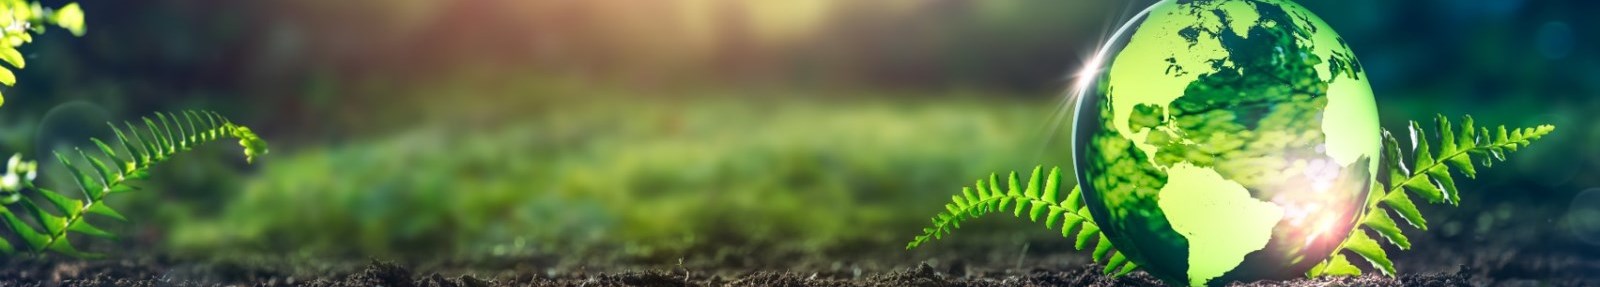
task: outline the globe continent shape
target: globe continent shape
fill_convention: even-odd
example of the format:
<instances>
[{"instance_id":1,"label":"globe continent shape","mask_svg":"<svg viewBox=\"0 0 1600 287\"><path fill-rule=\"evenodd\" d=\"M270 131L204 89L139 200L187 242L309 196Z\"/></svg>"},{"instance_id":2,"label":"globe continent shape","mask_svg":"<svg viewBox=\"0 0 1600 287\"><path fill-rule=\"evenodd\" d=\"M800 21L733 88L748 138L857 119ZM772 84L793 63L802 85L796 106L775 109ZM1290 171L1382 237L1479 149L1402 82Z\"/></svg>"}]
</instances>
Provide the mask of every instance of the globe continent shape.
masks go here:
<instances>
[{"instance_id":1,"label":"globe continent shape","mask_svg":"<svg viewBox=\"0 0 1600 287\"><path fill-rule=\"evenodd\" d=\"M1074 162L1087 207L1114 247L1153 276L1175 284L1218 285L1233 281L1298 277L1326 258L1351 232L1379 171L1380 135L1375 102L1364 72L1345 41L1315 15L1295 3L1281 0L1169 0L1157 3L1130 23L1130 37L1114 39L1090 90L1079 99L1074 126Z\"/></svg>"}]
</instances>

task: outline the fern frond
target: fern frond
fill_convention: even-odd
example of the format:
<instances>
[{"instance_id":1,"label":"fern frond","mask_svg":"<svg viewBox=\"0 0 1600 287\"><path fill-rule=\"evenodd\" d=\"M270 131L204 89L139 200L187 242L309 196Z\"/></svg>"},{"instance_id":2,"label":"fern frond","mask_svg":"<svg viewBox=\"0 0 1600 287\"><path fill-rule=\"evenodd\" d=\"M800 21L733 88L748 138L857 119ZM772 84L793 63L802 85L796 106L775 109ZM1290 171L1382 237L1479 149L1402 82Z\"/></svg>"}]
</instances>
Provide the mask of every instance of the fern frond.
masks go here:
<instances>
[{"instance_id":1,"label":"fern frond","mask_svg":"<svg viewBox=\"0 0 1600 287\"><path fill-rule=\"evenodd\" d=\"M1440 115L1435 119L1437 137L1430 137L1421 125L1413 121L1409 126L1411 149L1405 152L1390 131L1384 130L1382 163L1388 171L1386 182L1371 188L1365 212L1358 220L1358 227L1334 251L1333 256L1309 270L1307 276L1342 275L1358 275L1362 272L1347 261L1341 252L1348 250L1366 260L1372 267L1389 276L1395 275L1395 269L1379 243L1367 234L1367 230L1373 231L1386 241L1402 250L1407 250L1412 246L1389 213L1391 211L1410 226L1423 230L1427 229L1426 222L1411 199L1411 194L1432 203L1460 204L1460 198L1454 175L1458 174L1474 179L1479 165L1486 169L1498 161L1505 161L1508 154L1526 146L1553 131L1555 126L1547 125L1515 129L1498 126L1492 131L1485 127L1475 127L1471 116L1464 117L1459 127L1451 124L1447 117ZM1412 158L1409 165L1400 160L1407 156Z\"/></svg>"},{"instance_id":2,"label":"fern frond","mask_svg":"<svg viewBox=\"0 0 1600 287\"><path fill-rule=\"evenodd\" d=\"M932 226L926 228L907 245L908 250L949 234L960 226L961 222L999 211L1010 210L1015 217L1023 218L1026 211L1026 218L1033 222L1038 222L1042 219L1045 226L1050 229L1060 227L1062 236L1075 239L1074 249L1083 250L1094 242L1092 259L1105 266L1104 273L1120 276L1133 271L1138 267L1114 248L1093 220L1089 211L1083 204L1081 191L1076 185L1065 195L1061 194L1061 177L1060 168L1052 168L1047 176L1042 174L1042 167L1035 167L1027 182L1022 182L1014 171L1009 175L1004 190L998 185L1000 181L994 173L986 180L979 180L971 187L964 187L961 193L952 196L951 201L944 206L946 210L932 218Z\"/></svg>"},{"instance_id":3,"label":"fern frond","mask_svg":"<svg viewBox=\"0 0 1600 287\"><path fill-rule=\"evenodd\" d=\"M26 67L26 59L18 49L21 45L31 42L34 34L42 34L47 23L69 30L75 35L81 36L84 30L82 10L77 3L70 3L57 9L43 8L38 2L30 3L19 0L0 1L0 15L4 15L9 27L23 27L19 29L9 28L0 29L0 61L8 64L10 68L0 67L0 85L9 86L15 85L17 79L13 70L20 70ZM4 104L4 97L0 94L0 105Z\"/></svg>"},{"instance_id":4,"label":"fern frond","mask_svg":"<svg viewBox=\"0 0 1600 287\"><path fill-rule=\"evenodd\" d=\"M5 176L5 185L0 185L0 199L6 206L0 209L6 227L21 240L24 246L35 253L48 251L75 257L91 257L96 255L78 251L69 241L68 234L74 233L106 238L115 238L111 234L85 220L87 215L94 214L125 221L125 217L102 202L107 195L138 189L128 182L148 177L150 168L177 154L203 144L227 138L238 139L247 160L252 162L254 157L268 152L266 143L247 128L233 123L213 112L205 111L185 111L180 119L176 114L157 114L162 124L145 118L147 135L143 135L130 123L128 134L114 124L109 124L123 147L123 152L97 138L90 138L96 148L93 152L76 149L70 153L55 152L55 157L64 166L83 195L81 199L74 199L51 190L36 187L31 182L37 171L36 163L20 161L20 156L14 157ZM10 241L0 237L0 252L7 254L16 252ZM35 220L31 224L14 214L13 207L20 209Z\"/></svg>"}]
</instances>

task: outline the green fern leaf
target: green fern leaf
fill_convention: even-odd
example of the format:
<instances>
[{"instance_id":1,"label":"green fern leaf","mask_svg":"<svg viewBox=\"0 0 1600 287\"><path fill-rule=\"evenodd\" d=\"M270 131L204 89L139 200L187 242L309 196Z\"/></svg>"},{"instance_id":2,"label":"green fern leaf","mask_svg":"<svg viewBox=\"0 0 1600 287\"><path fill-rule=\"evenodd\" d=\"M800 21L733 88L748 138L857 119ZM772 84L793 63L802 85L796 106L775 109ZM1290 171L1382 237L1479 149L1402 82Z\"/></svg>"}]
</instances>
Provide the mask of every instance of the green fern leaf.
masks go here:
<instances>
[{"instance_id":1,"label":"green fern leaf","mask_svg":"<svg viewBox=\"0 0 1600 287\"><path fill-rule=\"evenodd\" d=\"M1009 196L1014 196L1016 201L1017 201L1015 209L1013 212L1013 216L1020 218L1025 205L1029 204L1031 200L1021 192L1021 186L1018 182L1019 180L1016 172L1010 172L1008 179L1008 187L1007 192ZM991 183L994 181L991 178Z\"/></svg>"},{"instance_id":2,"label":"green fern leaf","mask_svg":"<svg viewBox=\"0 0 1600 287\"><path fill-rule=\"evenodd\" d=\"M105 204L95 204L88 207L85 212L104 216L119 220L120 221L128 221L123 215L111 208Z\"/></svg>"},{"instance_id":3,"label":"green fern leaf","mask_svg":"<svg viewBox=\"0 0 1600 287\"><path fill-rule=\"evenodd\" d=\"M1053 168L1045 179L1045 182L1042 187L1043 191L1040 199L1046 202L1059 202L1058 196L1059 190L1059 181L1061 177L1060 170L1059 168ZM1040 169L1036 167L1034 176L1037 177Z\"/></svg>"},{"instance_id":4,"label":"green fern leaf","mask_svg":"<svg viewBox=\"0 0 1600 287\"><path fill-rule=\"evenodd\" d=\"M1075 249L1081 250L1085 248L1092 238L1094 238L1100 231L1098 227L1093 225L1084 225L1078 234L1074 245Z\"/></svg>"},{"instance_id":5,"label":"green fern leaf","mask_svg":"<svg viewBox=\"0 0 1600 287\"><path fill-rule=\"evenodd\" d=\"M1061 207L1057 206L1048 206L1048 215L1046 220L1045 225L1047 229L1053 229L1062 220L1064 211Z\"/></svg>"},{"instance_id":6,"label":"green fern leaf","mask_svg":"<svg viewBox=\"0 0 1600 287\"><path fill-rule=\"evenodd\" d=\"M1033 200L1042 200L1040 192L1041 178L1042 180L1041 171L1042 167L1036 166L1032 171L1027 186L1026 184L1024 195Z\"/></svg>"},{"instance_id":7,"label":"green fern leaf","mask_svg":"<svg viewBox=\"0 0 1600 287\"><path fill-rule=\"evenodd\" d=\"M128 161L124 159L115 152L113 148L102 141L98 138L91 138L91 140L101 152L103 156L111 160L113 164L116 164L116 168L123 170L129 170L134 167L125 165ZM120 176L121 172L112 173L116 176ZM108 168L104 170L110 169Z\"/></svg>"},{"instance_id":8,"label":"green fern leaf","mask_svg":"<svg viewBox=\"0 0 1600 287\"><path fill-rule=\"evenodd\" d=\"M1368 211L1367 219L1362 225L1377 232L1383 237L1393 244L1397 246L1402 250L1409 249L1411 245L1407 237L1403 235L1395 222L1387 214L1386 210L1374 208Z\"/></svg>"},{"instance_id":9,"label":"green fern leaf","mask_svg":"<svg viewBox=\"0 0 1600 287\"><path fill-rule=\"evenodd\" d=\"M1112 246L1104 235L1099 233L1097 229L1091 231L1081 232L1079 236L1080 240L1087 237L1084 235L1098 236L1101 243L1096 245L1091 258L1096 262L1101 262L1111 250ZM1081 250L1082 246L1077 248ZM1111 263L1106 265L1111 266Z\"/></svg>"},{"instance_id":10,"label":"green fern leaf","mask_svg":"<svg viewBox=\"0 0 1600 287\"><path fill-rule=\"evenodd\" d=\"M166 148L167 144L165 142L167 137L159 132L158 132L156 123L148 117L142 117L147 131L150 136L151 141L144 142L146 146L148 146L152 152L152 161L161 161L166 159L162 156L171 152Z\"/></svg>"},{"instance_id":11,"label":"green fern leaf","mask_svg":"<svg viewBox=\"0 0 1600 287\"><path fill-rule=\"evenodd\" d=\"M12 86L16 84L16 77L14 73L6 69L0 68L0 84L7 86Z\"/></svg>"},{"instance_id":12,"label":"green fern leaf","mask_svg":"<svg viewBox=\"0 0 1600 287\"><path fill-rule=\"evenodd\" d=\"M1452 178L1447 165L1442 163L1437 164L1425 171L1429 175L1429 179L1442 191L1446 201L1454 205L1459 205L1459 192Z\"/></svg>"},{"instance_id":13,"label":"green fern leaf","mask_svg":"<svg viewBox=\"0 0 1600 287\"><path fill-rule=\"evenodd\" d=\"M1383 174L1388 182L1382 188L1375 191L1380 193L1384 190L1395 190L1400 189L1404 180L1409 172L1405 163L1400 160L1402 156L1401 147L1391 132L1387 130L1383 130L1381 136L1383 140L1382 145L1382 152L1380 160L1388 172Z\"/></svg>"},{"instance_id":14,"label":"green fern leaf","mask_svg":"<svg viewBox=\"0 0 1600 287\"><path fill-rule=\"evenodd\" d=\"M0 240L0 254L4 254L7 255L15 253L15 247L11 245L8 240Z\"/></svg>"},{"instance_id":15,"label":"green fern leaf","mask_svg":"<svg viewBox=\"0 0 1600 287\"><path fill-rule=\"evenodd\" d=\"M1341 251L1350 251L1361 257L1385 275L1394 276L1394 267L1379 243L1367 235L1366 230L1372 230L1400 249L1409 249L1411 244L1388 212L1392 211L1412 226L1421 230L1427 230L1426 220L1422 216L1408 194L1419 195L1429 202L1459 205L1461 200L1453 175L1458 174L1475 179L1478 164L1485 168L1492 166L1494 162L1506 160L1506 155L1526 146L1554 130L1554 126L1544 125L1529 128L1511 129L1498 125L1491 134L1489 127L1477 127L1470 116L1462 118L1459 128L1451 124L1448 118L1441 115L1435 118L1437 137L1428 137L1422 126L1412 121L1408 127L1412 148L1408 151L1403 150L1393 135L1387 129L1383 133L1382 165L1388 170L1384 178L1387 182L1373 187L1366 207L1368 211L1357 219L1358 227L1336 248L1331 256L1308 272L1308 276L1347 275L1359 275L1361 270L1348 263ZM1432 145L1438 145L1438 151L1429 150ZM1408 155L1411 159L1408 167L1408 163L1403 161ZM1482 159L1475 162L1473 156L1478 156Z\"/></svg>"},{"instance_id":16,"label":"green fern leaf","mask_svg":"<svg viewBox=\"0 0 1600 287\"><path fill-rule=\"evenodd\" d=\"M30 225L26 223L7 208L5 211L0 211L0 217L4 217L7 227L15 234L23 240L26 245L35 250L44 247L49 240L47 235L37 231Z\"/></svg>"},{"instance_id":17,"label":"green fern leaf","mask_svg":"<svg viewBox=\"0 0 1600 287\"><path fill-rule=\"evenodd\" d=\"M79 251L70 243L70 239L64 236L56 240L51 242L46 246L45 250L68 256L80 258L99 258L104 256L97 253L90 253Z\"/></svg>"},{"instance_id":18,"label":"green fern leaf","mask_svg":"<svg viewBox=\"0 0 1600 287\"><path fill-rule=\"evenodd\" d=\"M1353 276L1362 274L1360 269L1348 261L1344 255L1336 253L1331 256L1329 260L1320 263L1312 268L1308 273L1308 277L1329 276Z\"/></svg>"},{"instance_id":19,"label":"green fern leaf","mask_svg":"<svg viewBox=\"0 0 1600 287\"><path fill-rule=\"evenodd\" d=\"M152 151L146 146L138 143L144 142L143 138L134 127L131 122L124 121L124 124L128 127L129 131L134 137L130 138L123 133L115 124L108 123L115 133L119 141L123 142L124 148L129 152L130 161L125 164L124 171L135 170L150 163L152 159L151 157Z\"/></svg>"},{"instance_id":20,"label":"green fern leaf","mask_svg":"<svg viewBox=\"0 0 1600 287\"><path fill-rule=\"evenodd\" d=\"M1132 272L1136 270L1138 266L1133 261L1129 260L1120 268L1121 269L1114 274L1113 273L1113 277L1120 277Z\"/></svg>"},{"instance_id":21,"label":"green fern leaf","mask_svg":"<svg viewBox=\"0 0 1600 287\"><path fill-rule=\"evenodd\" d=\"M115 235L112 234L92 225L87 221L79 220L72 223L72 225L68 227L68 231L78 232L79 233L109 239L114 239Z\"/></svg>"},{"instance_id":22,"label":"green fern leaf","mask_svg":"<svg viewBox=\"0 0 1600 287\"><path fill-rule=\"evenodd\" d=\"M56 158L63 163L72 176L74 180L84 194L86 200L91 204L99 200L99 195L103 188L99 187L88 175L83 172L66 157L59 153L55 153Z\"/></svg>"},{"instance_id":23,"label":"green fern leaf","mask_svg":"<svg viewBox=\"0 0 1600 287\"><path fill-rule=\"evenodd\" d=\"M23 69L26 65L25 59L21 53L13 47L4 47L0 49L0 59L18 69Z\"/></svg>"},{"instance_id":24,"label":"green fern leaf","mask_svg":"<svg viewBox=\"0 0 1600 287\"><path fill-rule=\"evenodd\" d=\"M1401 192L1394 192L1386 195L1382 200L1385 205L1391 209L1395 210L1400 216L1412 226L1421 230L1427 230L1426 220L1421 216L1420 212L1414 204L1408 197L1407 193ZM1375 205L1369 204L1369 208Z\"/></svg>"},{"instance_id":25,"label":"green fern leaf","mask_svg":"<svg viewBox=\"0 0 1600 287\"><path fill-rule=\"evenodd\" d=\"M0 191L0 197L7 206L0 208L0 217L4 217L5 228L22 240L32 252L48 252L77 257L95 257L99 254L81 252L69 242L68 232L113 239L114 235L86 221L87 215L93 214L126 221L123 215L105 204L102 200L108 194L137 190L129 181L148 177L150 167L180 152L225 136L239 139L247 161L252 161L255 156L268 153L266 143L247 128L232 123L212 112L185 111L180 118L177 113L157 113L160 124L147 117L143 118L149 137L145 138L133 124L125 122L130 132L125 133L114 124L109 124L126 151L119 152L109 144L96 138L90 140L100 150L98 154L75 149L75 157L58 152L53 155L66 169L84 196L80 199L73 199L53 191L31 186L32 174L36 169L35 165L14 159L9 165L5 178L19 178L18 172L28 172L27 180L16 186L6 185ZM30 224L14 214L13 207L26 212L37 222ZM0 237L0 250L9 253L16 251L13 244ZM35 202L33 198L44 198L42 202Z\"/></svg>"},{"instance_id":26,"label":"green fern leaf","mask_svg":"<svg viewBox=\"0 0 1600 287\"><path fill-rule=\"evenodd\" d=\"M166 150L174 152L181 151L180 147L182 135L181 133L181 129L174 133L173 125L169 121L165 113L157 112L155 114L159 121L160 125L160 129L163 133L162 143L165 145Z\"/></svg>"},{"instance_id":27,"label":"green fern leaf","mask_svg":"<svg viewBox=\"0 0 1600 287\"><path fill-rule=\"evenodd\" d=\"M185 117L185 122L189 131L186 135L185 140L187 143L194 144L198 144L200 140L200 132L196 124L197 119L193 112L194 111L184 111L180 113Z\"/></svg>"},{"instance_id":28,"label":"green fern leaf","mask_svg":"<svg viewBox=\"0 0 1600 287\"><path fill-rule=\"evenodd\" d=\"M109 192L112 185L111 183L116 182L116 177L120 175L120 171L113 170L99 158L90 156L80 149L76 149L79 156L88 160L93 167L99 177L97 180L103 188L100 192Z\"/></svg>"},{"instance_id":29,"label":"green fern leaf","mask_svg":"<svg viewBox=\"0 0 1600 287\"><path fill-rule=\"evenodd\" d=\"M1385 274L1391 276L1395 273L1393 264L1387 257L1385 252L1378 242L1366 235L1366 232L1356 229L1344 242L1343 248L1352 252L1362 257Z\"/></svg>"},{"instance_id":30,"label":"green fern leaf","mask_svg":"<svg viewBox=\"0 0 1600 287\"><path fill-rule=\"evenodd\" d=\"M1038 222L1038 220L1047 210L1046 208L1047 204L1042 201L1036 200L1030 200L1030 216L1029 218L1031 222Z\"/></svg>"},{"instance_id":31,"label":"green fern leaf","mask_svg":"<svg viewBox=\"0 0 1600 287\"><path fill-rule=\"evenodd\" d=\"M64 232L69 224L67 218L55 215L47 212L41 207L31 201L22 201L23 208L34 218L35 222L42 227L47 234L55 234Z\"/></svg>"},{"instance_id":32,"label":"green fern leaf","mask_svg":"<svg viewBox=\"0 0 1600 287\"><path fill-rule=\"evenodd\" d=\"M1059 226L1063 237L1074 239L1074 247L1080 251L1091 247L1090 243L1094 241L1092 256L1093 261L1105 265L1103 272L1119 277L1138 268L1123 254L1117 251L1092 219L1088 209L1082 206L1082 191L1075 186L1066 194L1066 198L1061 198L1061 170L1053 167L1047 174L1041 167L1035 167L1027 181L1023 181L1015 172L1009 173L1004 190L1000 188L997 174L991 174L987 180L979 180L969 188L964 188L960 194L952 196L951 202L945 205L946 210L931 219L933 225L922 229L922 234L915 236L906 248L911 249L941 237L960 227L960 222L985 215L991 212L1010 210L1014 217L1024 218L1023 211L1027 210L1027 219L1036 223L1043 217L1045 228L1052 229Z\"/></svg>"},{"instance_id":33,"label":"green fern leaf","mask_svg":"<svg viewBox=\"0 0 1600 287\"><path fill-rule=\"evenodd\" d=\"M79 208L82 205L82 201L76 199L72 199L48 189L36 189L35 191L49 202L51 206L55 207L55 210L68 216L76 216Z\"/></svg>"},{"instance_id":34,"label":"green fern leaf","mask_svg":"<svg viewBox=\"0 0 1600 287\"><path fill-rule=\"evenodd\" d=\"M1066 221L1062 224L1061 231L1063 237L1070 237L1073 230L1077 230L1080 224L1086 220L1082 217L1074 216L1066 216L1066 213L1063 213L1063 221Z\"/></svg>"},{"instance_id":35,"label":"green fern leaf","mask_svg":"<svg viewBox=\"0 0 1600 287\"><path fill-rule=\"evenodd\" d=\"M1424 130L1416 121L1411 121L1408 126L1411 135L1410 139L1413 146L1412 150L1414 158L1413 163L1413 167L1419 167L1430 166L1435 164L1432 153L1430 152L1428 139Z\"/></svg>"},{"instance_id":36,"label":"green fern leaf","mask_svg":"<svg viewBox=\"0 0 1600 287\"><path fill-rule=\"evenodd\" d=\"M1472 116L1465 116L1462 121L1460 134L1456 138L1458 141L1457 145L1463 147L1468 147L1475 146L1478 139ZM1452 157L1445 161L1451 165L1468 178L1472 179L1476 177L1476 170L1471 157L1474 153L1470 151L1457 157ZM1441 116L1441 125L1448 126L1447 119Z\"/></svg>"},{"instance_id":37,"label":"green fern leaf","mask_svg":"<svg viewBox=\"0 0 1600 287\"><path fill-rule=\"evenodd\" d=\"M1115 253L1107 260L1102 273L1110 274L1129 260L1121 253ZM1108 244L1100 244L1103 245L1110 245Z\"/></svg>"},{"instance_id":38,"label":"green fern leaf","mask_svg":"<svg viewBox=\"0 0 1600 287\"><path fill-rule=\"evenodd\" d=\"M1412 174L1409 179L1404 181L1403 186L1407 190L1412 192L1426 199L1431 203L1439 203L1445 201L1444 195L1435 184L1432 179L1432 175L1427 173Z\"/></svg>"}]
</instances>

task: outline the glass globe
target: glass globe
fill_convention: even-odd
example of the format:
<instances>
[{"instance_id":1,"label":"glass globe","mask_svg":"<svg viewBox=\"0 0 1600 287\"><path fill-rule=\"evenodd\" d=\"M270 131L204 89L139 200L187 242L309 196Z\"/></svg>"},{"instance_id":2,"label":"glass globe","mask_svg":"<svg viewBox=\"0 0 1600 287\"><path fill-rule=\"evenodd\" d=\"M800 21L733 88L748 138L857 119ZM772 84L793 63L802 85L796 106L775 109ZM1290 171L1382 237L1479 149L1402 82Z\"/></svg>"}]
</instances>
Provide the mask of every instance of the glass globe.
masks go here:
<instances>
[{"instance_id":1,"label":"glass globe","mask_svg":"<svg viewBox=\"0 0 1600 287\"><path fill-rule=\"evenodd\" d=\"M1298 277L1328 256L1349 235L1379 171L1380 131L1374 98L1362 68L1346 42L1322 20L1294 2L1276 0L1164 1L1149 7L1120 29L1091 62L1091 76L1078 82L1073 149L1077 175L1088 208L1115 247L1152 275L1176 284L1218 285L1233 281Z\"/></svg>"}]
</instances>

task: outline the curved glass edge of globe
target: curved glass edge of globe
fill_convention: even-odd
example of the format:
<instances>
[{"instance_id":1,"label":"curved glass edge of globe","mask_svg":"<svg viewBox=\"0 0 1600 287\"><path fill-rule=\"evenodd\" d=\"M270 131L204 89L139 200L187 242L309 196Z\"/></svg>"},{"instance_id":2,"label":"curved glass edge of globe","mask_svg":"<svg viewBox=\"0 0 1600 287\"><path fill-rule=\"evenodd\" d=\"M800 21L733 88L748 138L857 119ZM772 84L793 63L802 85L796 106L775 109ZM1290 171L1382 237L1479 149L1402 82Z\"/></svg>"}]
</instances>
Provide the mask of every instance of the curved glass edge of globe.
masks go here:
<instances>
[{"instance_id":1,"label":"curved glass edge of globe","mask_svg":"<svg viewBox=\"0 0 1600 287\"><path fill-rule=\"evenodd\" d=\"M1116 53L1099 81L1098 95L1084 97L1086 113L1079 113L1079 140L1088 144L1076 156L1091 210L1115 246L1156 276L1186 274L1189 280L1163 280L1204 285L1212 278L1259 277L1284 269L1305 269L1327 257L1349 231L1376 176L1379 145L1376 106L1360 66L1345 43L1324 22L1295 4L1284 1L1187 1L1181 4L1170 0L1155 5L1120 52ZM1235 198L1242 189L1253 202L1229 201L1230 206L1275 206L1278 212L1263 211L1271 221L1253 226L1213 226L1205 217L1185 215L1187 205L1207 202L1198 200L1173 201L1163 197L1170 189L1174 197ZM1229 254L1194 254L1190 244L1199 245L1233 251ZM1185 180L1204 177L1193 173L1212 174L1228 183ZM1213 238L1233 238L1237 240L1205 241Z\"/></svg>"}]
</instances>

